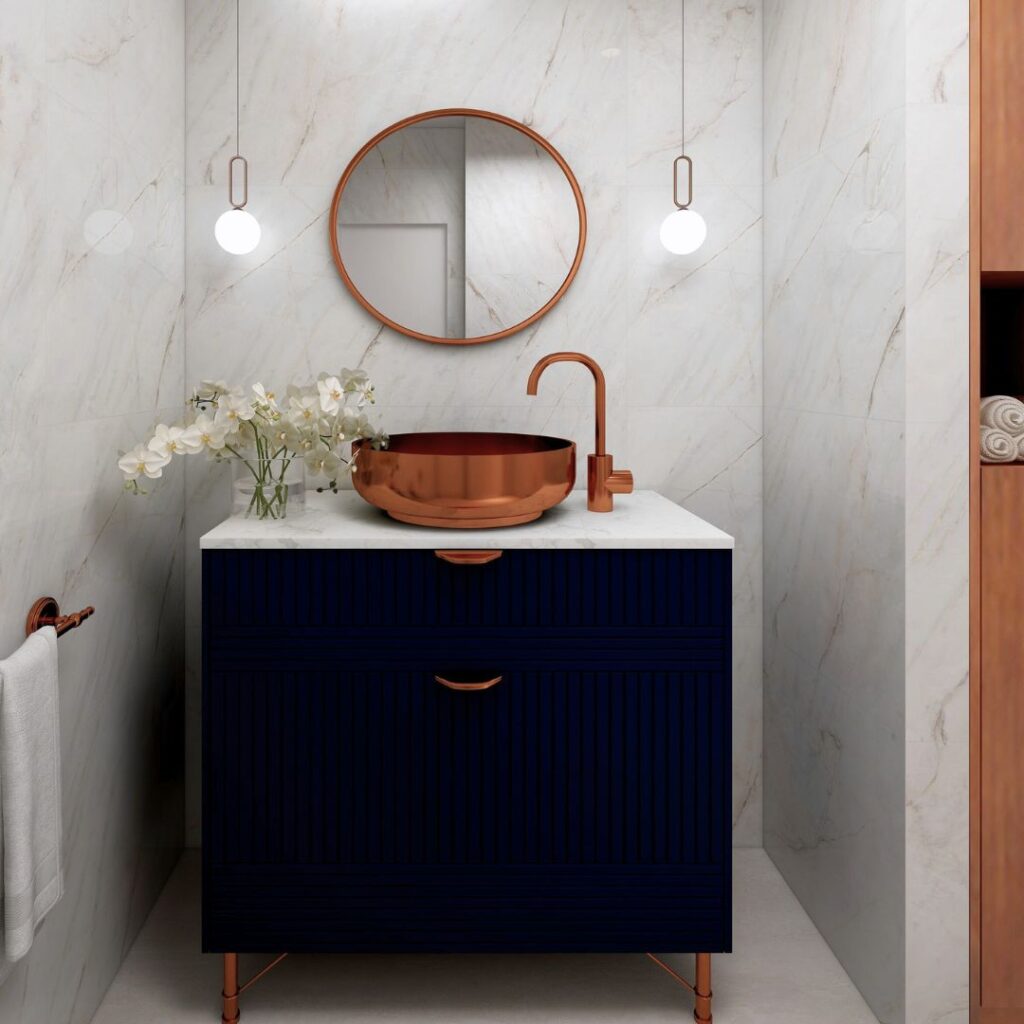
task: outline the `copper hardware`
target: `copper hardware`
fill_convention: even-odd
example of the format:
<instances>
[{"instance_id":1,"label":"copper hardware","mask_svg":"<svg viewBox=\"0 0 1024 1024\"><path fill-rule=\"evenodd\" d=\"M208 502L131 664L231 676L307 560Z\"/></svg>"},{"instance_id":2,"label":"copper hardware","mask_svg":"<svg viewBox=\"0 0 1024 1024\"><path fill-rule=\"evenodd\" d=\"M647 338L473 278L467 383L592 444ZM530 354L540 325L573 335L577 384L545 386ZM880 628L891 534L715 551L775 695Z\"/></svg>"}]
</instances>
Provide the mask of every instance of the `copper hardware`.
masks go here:
<instances>
[{"instance_id":1,"label":"copper hardware","mask_svg":"<svg viewBox=\"0 0 1024 1024\"><path fill-rule=\"evenodd\" d=\"M238 953L223 953L222 1024L238 1024L240 1017L240 996L288 957L288 953L282 953L243 984L239 984ZM695 957L695 984L692 984L651 952L645 955L664 971L676 982L694 995L695 1003L694 1017L696 1024L712 1024L711 953L698 953ZM489 688L502 680L500 676L493 680L479 685L477 689ZM438 677L434 677L445 685L451 685ZM470 687L463 685L455 688L466 689Z\"/></svg>"},{"instance_id":2,"label":"copper hardware","mask_svg":"<svg viewBox=\"0 0 1024 1024\"><path fill-rule=\"evenodd\" d=\"M58 637L72 629L76 628L86 619L94 614L96 609L91 605L77 612L66 615L62 615L57 601L51 597L41 597L31 607L26 620L26 637L45 626L54 626Z\"/></svg>"},{"instance_id":3,"label":"copper hardware","mask_svg":"<svg viewBox=\"0 0 1024 1024\"><path fill-rule=\"evenodd\" d=\"M353 443L358 468L352 479L356 490L364 499L397 520L418 525L451 528L478 528L511 526L531 521L569 496L575 481L576 453L574 442L551 437L498 433L421 433L392 435L387 449L377 450L363 440Z\"/></svg>"},{"instance_id":4,"label":"copper hardware","mask_svg":"<svg viewBox=\"0 0 1024 1024\"><path fill-rule=\"evenodd\" d=\"M282 953L243 984L239 985L238 978L238 953L224 953L223 958L223 973L224 985L222 991L222 1024L237 1024L240 1018L240 1010L239 1001L242 994L254 985L286 958L288 954Z\"/></svg>"},{"instance_id":5,"label":"copper hardware","mask_svg":"<svg viewBox=\"0 0 1024 1024\"><path fill-rule=\"evenodd\" d=\"M684 153L673 161L673 203L680 210L688 209L693 202L693 164L691 159ZM685 148L686 142L685 122L686 102L685 75L686 55L686 21L685 0L681 0L680 43L681 64L680 87L680 116L681 146ZM687 197L685 203L679 202L679 163L685 163L687 170Z\"/></svg>"},{"instance_id":6,"label":"copper hardware","mask_svg":"<svg viewBox=\"0 0 1024 1024\"><path fill-rule=\"evenodd\" d=\"M681 210L687 209L691 205L693 197L693 166L692 161L687 155L681 155L674 160L673 167L673 201L677 208ZM688 185L687 198L685 203L680 203L678 196L678 167L680 162L685 162L687 166L687 177Z\"/></svg>"},{"instance_id":7,"label":"copper hardware","mask_svg":"<svg viewBox=\"0 0 1024 1024\"><path fill-rule=\"evenodd\" d=\"M435 674L434 678L436 682L452 690L469 692L486 690L495 686L501 682L503 678L500 674L485 680L469 682L463 681L454 681L439 675Z\"/></svg>"},{"instance_id":8,"label":"copper hardware","mask_svg":"<svg viewBox=\"0 0 1024 1024\"><path fill-rule=\"evenodd\" d=\"M448 108L430 111L404 118L375 135L356 154L346 168L334 192L328 222L328 228L333 259L342 278L351 293L364 309L387 326L407 336L432 343L452 345L473 345L502 339L527 328L545 315L561 300L577 274L582 261L587 235L587 215L582 191L568 163L548 141L529 127L508 117L493 112L468 108ZM549 301L529 317L516 325L488 335L469 338L448 338L426 334L399 324L371 304L359 291L347 271L341 255L337 228L338 214L344 190L362 159L384 139L406 127L432 119L459 116L481 118L506 125L526 135L553 158L567 179L576 203L579 221L579 238L573 262L563 282Z\"/></svg>"},{"instance_id":9,"label":"copper hardware","mask_svg":"<svg viewBox=\"0 0 1024 1024\"><path fill-rule=\"evenodd\" d=\"M238 977L238 955L234 953L225 953L223 957L222 1020L222 1024L236 1024L240 1017Z\"/></svg>"},{"instance_id":10,"label":"copper hardware","mask_svg":"<svg viewBox=\"0 0 1024 1024\"><path fill-rule=\"evenodd\" d=\"M246 159L240 155L236 154L229 160L228 175L228 183L229 203L235 209L241 209L246 206L248 199L248 164ZM243 195L240 203L234 201L234 187L235 163L241 161L242 171Z\"/></svg>"},{"instance_id":11,"label":"copper hardware","mask_svg":"<svg viewBox=\"0 0 1024 1024\"><path fill-rule=\"evenodd\" d=\"M435 550L435 556L442 560L455 565L481 565L488 564L500 558L503 552L499 550L484 550L456 549L454 550Z\"/></svg>"},{"instance_id":12,"label":"copper hardware","mask_svg":"<svg viewBox=\"0 0 1024 1024\"><path fill-rule=\"evenodd\" d=\"M239 996L255 984L274 968L280 964L288 955L287 953L282 953L258 972L251 978L239 987L238 992Z\"/></svg>"},{"instance_id":13,"label":"copper hardware","mask_svg":"<svg viewBox=\"0 0 1024 1024\"><path fill-rule=\"evenodd\" d=\"M527 384L527 395L536 396L540 377L546 368L555 362L579 362L591 371L595 382L595 453L588 456L588 510L595 512L607 512L613 510L613 495L632 493L634 486L632 474L629 470L614 470L613 457L606 453L606 384L603 372L595 360L581 353L569 352L557 352L544 357L533 368Z\"/></svg>"},{"instance_id":14,"label":"copper hardware","mask_svg":"<svg viewBox=\"0 0 1024 1024\"><path fill-rule=\"evenodd\" d=\"M711 953L698 953L695 957L695 984L690 982L652 953L648 952L646 956L665 972L678 984L693 994L695 1003L694 1018L697 1024L712 1024L712 1003L713 995L711 987Z\"/></svg>"}]
</instances>

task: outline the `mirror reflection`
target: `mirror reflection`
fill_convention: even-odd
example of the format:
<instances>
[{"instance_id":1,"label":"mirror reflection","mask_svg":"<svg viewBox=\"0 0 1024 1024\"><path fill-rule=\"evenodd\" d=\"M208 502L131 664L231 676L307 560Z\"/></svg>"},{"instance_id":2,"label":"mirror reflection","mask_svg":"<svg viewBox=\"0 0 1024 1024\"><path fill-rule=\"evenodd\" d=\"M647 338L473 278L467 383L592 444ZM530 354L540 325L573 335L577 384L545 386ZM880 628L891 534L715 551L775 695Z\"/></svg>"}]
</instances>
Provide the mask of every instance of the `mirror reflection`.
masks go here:
<instances>
[{"instance_id":1,"label":"mirror reflection","mask_svg":"<svg viewBox=\"0 0 1024 1024\"><path fill-rule=\"evenodd\" d=\"M352 167L336 201L337 253L343 275L362 303L401 331L432 340L480 340L521 328L565 290L582 252L585 217L568 172L542 144L515 126L481 116L430 116L387 134Z\"/></svg>"}]
</instances>

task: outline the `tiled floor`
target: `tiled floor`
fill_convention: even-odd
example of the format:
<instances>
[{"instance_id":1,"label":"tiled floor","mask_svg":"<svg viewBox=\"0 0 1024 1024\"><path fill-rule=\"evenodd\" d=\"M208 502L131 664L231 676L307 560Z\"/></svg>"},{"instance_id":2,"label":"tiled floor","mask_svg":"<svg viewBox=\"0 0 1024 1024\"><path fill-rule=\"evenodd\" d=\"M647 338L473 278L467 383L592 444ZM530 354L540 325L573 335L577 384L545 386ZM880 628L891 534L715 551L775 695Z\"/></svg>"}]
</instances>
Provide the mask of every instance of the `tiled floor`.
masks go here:
<instances>
[{"instance_id":1,"label":"tiled floor","mask_svg":"<svg viewBox=\"0 0 1024 1024\"><path fill-rule=\"evenodd\" d=\"M689 996L642 956L291 956L242 998L243 1024L560 1024L685 1024L693 1019ZM715 1022L727 1024L878 1024L873 1016L765 854L758 850L737 851L735 865L735 953L714 958ZM183 858L92 1023L98 1024L216 1024L219 1020L220 958L199 954L199 861L192 852ZM692 973L692 957L669 958L686 976ZM262 958L243 958L243 978L265 962Z\"/></svg>"}]
</instances>

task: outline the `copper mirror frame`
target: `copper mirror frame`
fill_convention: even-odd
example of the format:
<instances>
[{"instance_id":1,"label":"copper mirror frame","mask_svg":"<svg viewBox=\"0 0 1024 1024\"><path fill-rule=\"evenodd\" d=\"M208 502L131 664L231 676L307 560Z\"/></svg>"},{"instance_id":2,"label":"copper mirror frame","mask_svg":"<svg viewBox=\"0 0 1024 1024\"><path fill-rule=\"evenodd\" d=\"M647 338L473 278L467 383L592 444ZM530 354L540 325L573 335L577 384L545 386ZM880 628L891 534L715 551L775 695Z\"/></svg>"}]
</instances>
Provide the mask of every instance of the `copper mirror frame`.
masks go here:
<instances>
[{"instance_id":1,"label":"copper mirror frame","mask_svg":"<svg viewBox=\"0 0 1024 1024\"><path fill-rule=\"evenodd\" d=\"M582 190L569 164L548 140L527 126L508 117L489 111L470 108L443 108L407 117L384 129L363 145L348 164L335 190L330 209L328 228L332 255L338 271L352 295L372 316L401 334L430 343L450 345L475 345L502 339L525 329L546 315L562 298L574 280L582 262L587 236L587 216ZM506 125L520 132L546 151L555 161L565 176L574 196L579 219L579 238L574 260L561 286L542 307L518 324L495 333L471 338L449 338L423 333L399 324L371 304L359 291L346 269L341 255L338 238L338 214L345 187L361 160L385 138L407 127L431 119L460 116L481 118Z\"/></svg>"}]
</instances>

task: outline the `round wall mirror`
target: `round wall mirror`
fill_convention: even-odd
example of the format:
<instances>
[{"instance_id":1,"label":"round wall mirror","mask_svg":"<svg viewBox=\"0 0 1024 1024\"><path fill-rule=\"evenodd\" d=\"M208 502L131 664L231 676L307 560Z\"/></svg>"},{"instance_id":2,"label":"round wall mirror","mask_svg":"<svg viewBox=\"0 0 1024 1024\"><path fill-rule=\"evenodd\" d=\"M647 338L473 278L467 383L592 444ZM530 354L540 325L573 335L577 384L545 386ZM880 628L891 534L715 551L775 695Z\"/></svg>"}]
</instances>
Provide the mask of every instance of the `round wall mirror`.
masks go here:
<instances>
[{"instance_id":1,"label":"round wall mirror","mask_svg":"<svg viewBox=\"0 0 1024 1024\"><path fill-rule=\"evenodd\" d=\"M549 142L529 128L506 117L486 111L450 108L405 118L369 140L351 160L335 191L329 218L330 241L337 268L352 294L372 315L399 332L418 339L442 344L475 344L500 339L525 328L547 313L565 293L580 267L586 240L586 215L582 192L568 164Z\"/></svg>"}]
</instances>

